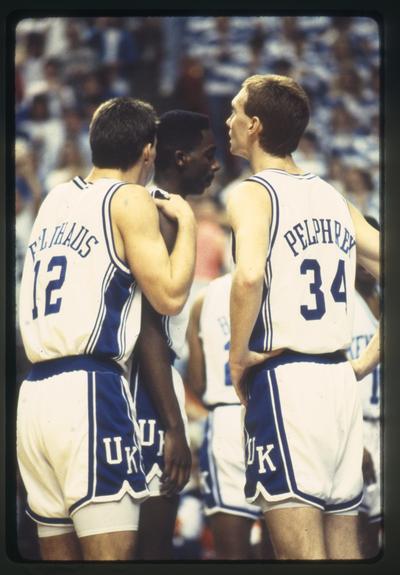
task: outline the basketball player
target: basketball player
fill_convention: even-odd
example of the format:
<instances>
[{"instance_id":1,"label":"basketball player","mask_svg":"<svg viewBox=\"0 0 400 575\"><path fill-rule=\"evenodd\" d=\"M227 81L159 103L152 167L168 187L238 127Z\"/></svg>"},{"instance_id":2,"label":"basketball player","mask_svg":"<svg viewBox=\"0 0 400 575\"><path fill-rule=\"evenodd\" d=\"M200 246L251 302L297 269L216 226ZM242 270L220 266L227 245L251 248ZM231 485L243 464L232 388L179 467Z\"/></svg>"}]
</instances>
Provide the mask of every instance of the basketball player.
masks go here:
<instances>
[{"instance_id":1,"label":"basketball player","mask_svg":"<svg viewBox=\"0 0 400 575\"><path fill-rule=\"evenodd\" d=\"M309 121L309 104L304 90L287 76L257 75L247 79L232 101L232 112L227 121L232 154L248 159L254 174L233 191L228 201L228 218L233 231L236 268L233 277L230 302L231 332L230 365L232 382L246 408L246 495L249 502L259 504L263 509L277 559L361 559L357 538L358 508L362 495L362 412L355 374L344 353L351 341L356 260L377 278L379 273L379 234L332 186L296 165L291 157ZM377 334L355 365L358 376L379 362L379 338Z\"/></svg>"},{"instance_id":2,"label":"basketball player","mask_svg":"<svg viewBox=\"0 0 400 575\"><path fill-rule=\"evenodd\" d=\"M178 313L185 303L193 276L195 245L195 219L189 206L181 197L173 196L161 203L152 199L144 186L152 174L155 152L156 114L149 104L129 98L116 98L101 104L94 114L90 127L93 168L85 179L78 177L53 189L44 200L33 226L23 270L20 305L20 326L26 353L33 367L20 389L17 420L17 441L18 461L28 496L28 513L37 522L41 553L43 560L124 560L133 558L140 503L148 494L141 456L137 425L127 378L127 365L140 330L142 290L157 312L168 314ZM160 232L157 207L177 223L177 238L170 256Z\"/></svg>"},{"instance_id":3,"label":"basketball player","mask_svg":"<svg viewBox=\"0 0 400 575\"><path fill-rule=\"evenodd\" d=\"M210 282L208 286L200 292L192 306L187 336L189 347L189 356L187 380L188 385L209 411L203 443L200 450L200 468L201 472L203 501L213 536L217 559L242 560L254 558L250 542L250 533L255 521L261 516L261 509L256 505L247 503L244 495L245 473L242 408L231 382L228 361L230 342L229 301L232 275L228 273Z\"/></svg>"},{"instance_id":4,"label":"basketball player","mask_svg":"<svg viewBox=\"0 0 400 575\"><path fill-rule=\"evenodd\" d=\"M362 552L365 558L376 557L379 551L382 534L381 466L381 432L380 419L381 415L380 400L381 395L380 386L380 365L360 381L363 413L364 450L363 461L364 491L363 501L360 506L360 535ZM351 347L348 351L349 358L357 358L373 336L377 328L380 308L378 285L376 279L359 264L356 269L356 284L354 318ZM379 229L379 225L375 218L367 215L365 218L374 228Z\"/></svg>"},{"instance_id":5,"label":"basketball player","mask_svg":"<svg viewBox=\"0 0 400 575\"><path fill-rule=\"evenodd\" d=\"M143 463L151 497L141 506L138 541L138 558L149 560L172 559L172 541L179 500L179 493L189 479L191 467L191 456L187 438L184 386L180 374L174 366L175 359L180 357L185 343L186 330L189 317L189 303L185 305L181 313L172 317L166 315L160 316L144 302L143 311L143 329L138 343L139 357L139 377L132 376L133 393L141 435ZM215 158L216 147L207 116L183 110L173 110L162 115L158 126L154 184L149 189L152 197L163 198L165 194L173 193L185 198L189 195L201 195L212 182L219 165ZM161 229L169 250L174 245L176 233L175 225L161 215ZM152 396L157 393L163 400L156 405ZM170 468L173 460L175 472L171 473Z\"/></svg>"}]
</instances>

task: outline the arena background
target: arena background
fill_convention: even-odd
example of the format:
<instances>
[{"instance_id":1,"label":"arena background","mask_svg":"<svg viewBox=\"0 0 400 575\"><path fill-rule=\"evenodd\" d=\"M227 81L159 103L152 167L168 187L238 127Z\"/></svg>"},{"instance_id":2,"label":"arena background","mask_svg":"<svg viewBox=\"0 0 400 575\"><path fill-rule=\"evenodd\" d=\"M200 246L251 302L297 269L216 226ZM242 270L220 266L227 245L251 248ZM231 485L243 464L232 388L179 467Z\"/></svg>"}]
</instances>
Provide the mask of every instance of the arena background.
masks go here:
<instances>
[{"instance_id":1,"label":"arena background","mask_svg":"<svg viewBox=\"0 0 400 575\"><path fill-rule=\"evenodd\" d=\"M136 17L93 17L29 18L21 20L16 27L15 68L16 300L24 255L32 223L42 199L55 184L77 175L85 176L89 172L88 124L92 113L99 103L113 96L128 95L150 101L160 113L177 107L209 114L217 142L219 159L222 165L212 186L201 199L192 202L198 222L199 237L194 291L230 268L229 231L225 223L224 208L231 187L248 173L248 165L229 155L225 122L230 112L230 102L244 78L254 73L274 73L290 75L303 85L311 100L312 120L294 157L301 167L327 179L365 213L380 219L380 75L381 55L380 34L377 22L368 17L322 16ZM174 543L176 559L213 559L212 539L202 512L198 473L194 464L193 477L182 496ZM23 513L23 489L18 479L17 523L19 552L23 559L38 559L33 527ZM187 407L190 420L194 460L202 435L205 411L188 393ZM17 380L19 384L28 367L17 331ZM254 543L260 534L254 529ZM180 367L185 377L184 360Z\"/></svg>"}]
</instances>

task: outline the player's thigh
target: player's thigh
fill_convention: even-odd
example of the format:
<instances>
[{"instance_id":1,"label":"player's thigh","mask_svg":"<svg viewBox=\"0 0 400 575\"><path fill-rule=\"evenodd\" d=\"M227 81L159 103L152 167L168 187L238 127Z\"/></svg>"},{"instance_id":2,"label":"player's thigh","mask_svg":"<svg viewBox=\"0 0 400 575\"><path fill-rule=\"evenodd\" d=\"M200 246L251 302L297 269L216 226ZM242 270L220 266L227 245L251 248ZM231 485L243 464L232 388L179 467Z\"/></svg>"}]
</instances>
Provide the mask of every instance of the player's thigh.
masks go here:
<instances>
[{"instance_id":1,"label":"player's thigh","mask_svg":"<svg viewBox=\"0 0 400 575\"><path fill-rule=\"evenodd\" d=\"M79 541L74 531L70 531L66 533L55 535L49 534L51 530L49 526L46 536L39 537L40 554L43 561L77 561L82 560L82 553Z\"/></svg>"},{"instance_id":2,"label":"player's thigh","mask_svg":"<svg viewBox=\"0 0 400 575\"><path fill-rule=\"evenodd\" d=\"M250 536L251 530L254 520L249 518L222 512L209 516L209 522L212 532L216 549L217 559L240 560L250 559L252 556L251 549Z\"/></svg>"},{"instance_id":3,"label":"player's thigh","mask_svg":"<svg viewBox=\"0 0 400 575\"><path fill-rule=\"evenodd\" d=\"M135 549L137 533L133 531L119 531L121 532L105 533L83 537L80 540L84 560L89 561L95 560L102 561L127 561L135 559Z\"/></svg>"},{"instance_id":4,"label":"player's thigh","mask_svg":"<svg viewBox=\"0 0 400 575\"><path fill-rule=\"evenodd\" d=\"M72 516L75 530L78 535L83 554L84 560L126 560L133 559L139 520L140 504L126 493L119 501L114 501L89 503L75 512Z\"/></svg>"},{"instance_id":5,"label":"player's thigh","mask_svg":"<svg viewBox=\"0 0 400 575\"><path fill-rule=\"evenodd\" d=\"M362 558L359 541L359 516L357 512L344 514L325 514L325 536L328 558L333 559L349 560Z\"/></svg>"},{"instance_id":6,"label":"player's thigh","mask_svg":"<svg viewBox=\"0 0 400 575\"><path fill-rule=\"evenodd\" d=\"M136 559L167 559L172 558L172 542L180 497L176 495L172 497L158 496L153 496L149 498L141 505L140 512Z\"/></svg>"},{"instance_id":7,"label":"player's thigh","mask_svg":"<svg viewBox=\"0 0 400 575\"><path fill-rule=\"evenodd\" d=\"M309 506L283 507L276 507L272 505L265 513L265 519L272 542L274 550L275 558L280 559L301 560L318 559L322 560L327 558L324 537L323 512L315 507Z\"/></svg>"}]
</instances>

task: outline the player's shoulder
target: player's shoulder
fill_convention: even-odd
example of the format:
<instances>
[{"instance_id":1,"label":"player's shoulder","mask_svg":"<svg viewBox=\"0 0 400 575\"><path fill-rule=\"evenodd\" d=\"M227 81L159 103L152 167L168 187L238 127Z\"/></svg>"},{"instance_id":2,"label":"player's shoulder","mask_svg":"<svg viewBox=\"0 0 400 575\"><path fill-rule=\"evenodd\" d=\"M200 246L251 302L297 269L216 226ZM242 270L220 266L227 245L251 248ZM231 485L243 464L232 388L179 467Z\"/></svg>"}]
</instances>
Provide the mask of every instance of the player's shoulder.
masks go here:
<instances>
[{"instance_id":1,"label":"player's shoulder","mask_svg":"<svg viewBox=\"0 0 400 575\"><path fill-rule=\"evenodd\" d=\"M126 209L133 203L137 204L138 201L142 204L153 204L152 198L149 193L147 189L143 186L139 184L127 182L123 182L118 188L115 192L113 196L113 202L116 207L120 206Z\"/></svg>"}]
</instances>

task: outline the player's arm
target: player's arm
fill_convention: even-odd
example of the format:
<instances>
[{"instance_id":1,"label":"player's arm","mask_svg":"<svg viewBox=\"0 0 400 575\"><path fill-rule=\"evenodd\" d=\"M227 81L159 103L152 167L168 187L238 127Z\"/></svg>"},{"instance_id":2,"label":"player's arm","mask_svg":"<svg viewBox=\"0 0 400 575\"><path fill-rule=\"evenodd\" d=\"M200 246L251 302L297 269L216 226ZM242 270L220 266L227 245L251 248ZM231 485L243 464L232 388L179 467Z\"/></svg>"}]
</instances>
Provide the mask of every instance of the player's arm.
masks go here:
<instances>
[{"instance_id":1,"label":"player's arm","mask_svg":"<svg viewBox=\"0 0 400 575\"><path fill-rule=\"evenodd\" d=\"M356 237L357 263L359 263L377 279L379 280L380 274L380 235L378 231L366 221L362 214L350 203L348 203L351 216L354 224ZM372 371L380 361L380 328L378 324L376 332L365 349L359 357L351 361L357 379L360 380Z\"/></svg>"},{"instance_id":2,"label":"player's arm","mask_svg":"<svg viewBox=\"0 0 400 575\"><path fill-rule=\"evenodd\" d=\"M206 385L205 366L205 360L202 342L200 335L200 319L204 298L204 290L196 298L191 309L186 337L189 350L187 373L187 385L197 398L201 400L204 393Z\"/></svg>"},{"instance_id":3,"label":"player's arm","mask_svg":"<svg viewBox=\"0 0 400 575\"><path fill-rule=\"evenodd\" d=\"M271 354L261 354L249 351L249 340L261 305L265 266L269 241L269 231L271 216L271 203L269 195L263 187L253 182L242 182L230 196L227 208L228 212L228 220L235 236L236 254L235 252L236 266L233 275L230 302L231 343L229 359L232 383L242 403L246 404L246 397L243 387L245 371L250 367L267 359Z\"/></svg>"},{"instance_id":4,"label":"player's arm","mask_svg":"<svg viewBox=\"0 0 400 575\"><path fill-rule=\"evenodd\" d=\"M141 384L146 387L156 407L165 430L164 445L164 471L162 482L161 492L166 495L171 495L180 491L185 485L189 479L191 467L191 452L186 440L184 423L182 419L180 407L174 389L170 360L170 350L167 343L162 325L162 318L151 306L143 296L142 307L142 325L137 345Z\"/></svg>"},{"instance_id":5,"label":"player's arm","mask_svg":"<svg viewBox=\"0 0 400 575\"><path fill-rule=\"evenodd\" d=\"M123 185L115 193L111 202L111 212L114 238L118 255L127 263L143 292L153 307L160 313L167 315L174 315L180 312L186 301L193 278L195 262L196 232L195 218L189 204L179 196L171 194L169 200L153 200L145 188L135 185ZM177 222L177 233L173 252L169 255L160 231L157 206L171 219Z\"/></svg>"}]
</instances>

